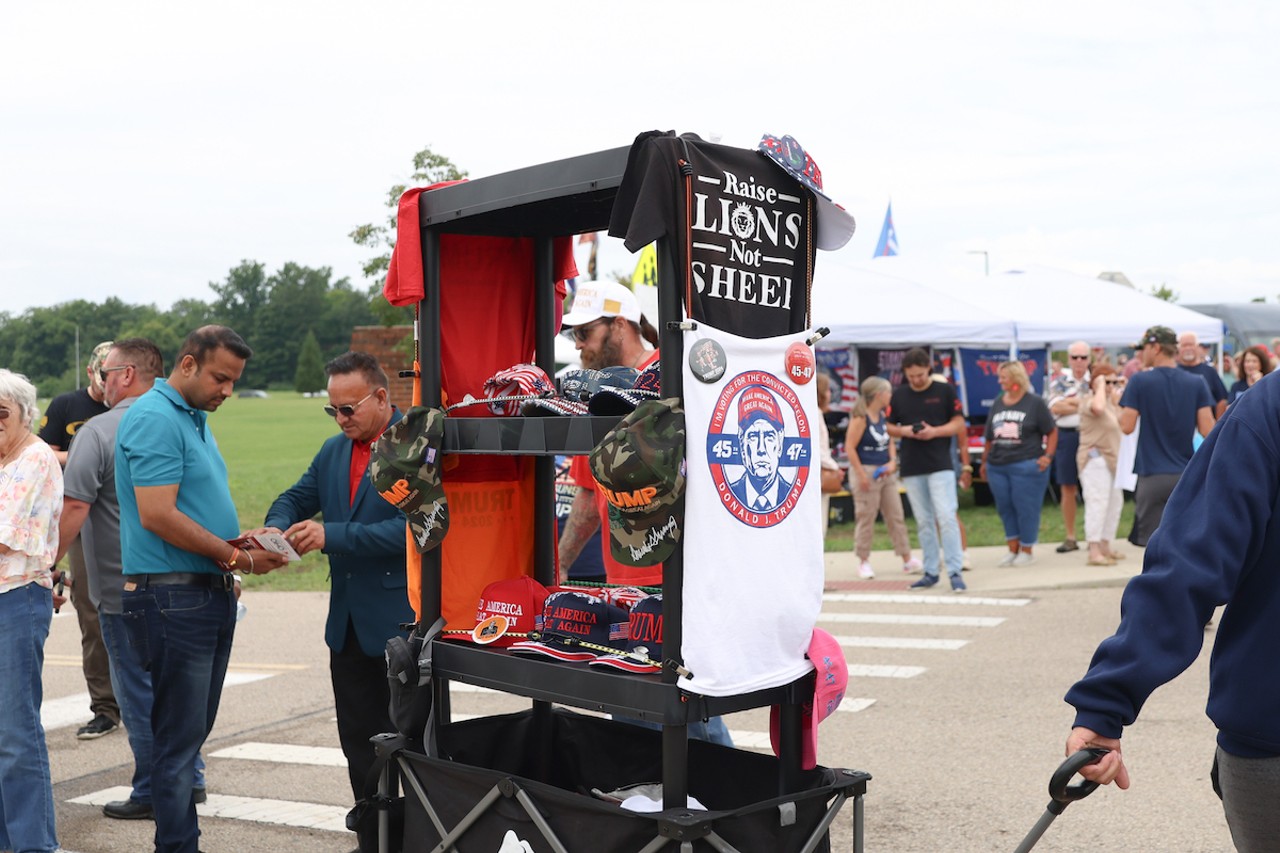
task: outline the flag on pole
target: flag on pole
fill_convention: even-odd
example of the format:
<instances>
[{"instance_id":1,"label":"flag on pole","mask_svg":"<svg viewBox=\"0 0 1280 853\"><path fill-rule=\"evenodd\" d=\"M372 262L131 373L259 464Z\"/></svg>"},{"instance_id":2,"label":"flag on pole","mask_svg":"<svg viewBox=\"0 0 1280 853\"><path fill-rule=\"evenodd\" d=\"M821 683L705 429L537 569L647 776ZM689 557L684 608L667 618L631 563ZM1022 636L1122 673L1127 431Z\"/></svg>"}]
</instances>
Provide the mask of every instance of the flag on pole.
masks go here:
<instances>
[{"instance_id":1,"label":"flag on pole","mask_svg":"<svg viewBox=\"0 0 1280 853\"><path fill-rule=\"evenodd\" d=\"M875 257L886 256L896 256L898 252L898 242L892 218L891 201L887 208L883 226L874 254Z\"/></svg>"}]
</instances>

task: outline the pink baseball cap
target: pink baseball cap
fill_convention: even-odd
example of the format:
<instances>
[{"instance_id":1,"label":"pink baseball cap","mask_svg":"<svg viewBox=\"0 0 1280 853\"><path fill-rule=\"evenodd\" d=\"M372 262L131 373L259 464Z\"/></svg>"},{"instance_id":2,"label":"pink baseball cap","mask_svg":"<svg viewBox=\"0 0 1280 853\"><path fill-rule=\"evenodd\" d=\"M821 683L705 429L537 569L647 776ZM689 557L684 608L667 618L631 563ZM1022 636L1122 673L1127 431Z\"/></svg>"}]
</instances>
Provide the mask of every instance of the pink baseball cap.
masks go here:
<instances>
[{"instance_id":1,"label":"pink baseball cap","mask_svg":"<svg viewBox=\"0 0 1280 853\"><path fill-rule=\"evenodd\" d=\"M844 697L848 681L848 666L840 644L833 636L821 629L814 628L806 655L816 668L814 695L811 702L802 706L801 763L802 769L813 769L817 764L817 729L819 723L836 711ZM770 731L771 745L776 756L779 752L780 706L772 706L770 716Z\"/></svg>"}]
</instances>

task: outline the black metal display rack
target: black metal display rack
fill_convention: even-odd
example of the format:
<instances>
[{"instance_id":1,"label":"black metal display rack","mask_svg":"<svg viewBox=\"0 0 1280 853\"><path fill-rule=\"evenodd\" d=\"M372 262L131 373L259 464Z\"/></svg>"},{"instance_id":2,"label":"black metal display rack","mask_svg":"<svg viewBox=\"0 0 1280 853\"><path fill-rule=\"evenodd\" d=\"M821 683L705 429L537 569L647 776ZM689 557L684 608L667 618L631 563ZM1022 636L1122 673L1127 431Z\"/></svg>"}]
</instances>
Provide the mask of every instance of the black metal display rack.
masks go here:
<instances>
[{"instance_id":1,"label":"black metal display rack","mask_svg":"<svg viewBox=\"0 0 1280 853\"><path fill-rule=\"evenodd\" d=\"M665 817L657 820L652 851L674 842L684 849L751 850L725 843L715 823L741 802L710 813L685 810L691 771L687 724L715 715L780 704L782 759L750 754L750 761L766 762L773 795L815 799L824 803L821 823L805 833L805 846L759 848L816 850L826 843L826 828L846 798L854 798L854 848L861 849L862 798L869 775L854 771L830 771L820 780L800 767L800 705L813 691L813 673L788 685L731 697L705 697L679 689L673 668L660 677L596 672L584 666L515 656L501 649L437 640L431 646L434 704L442 744L474 722L450 724L448 683L456 680L534 699L530 711L516 720L527 755L514 765L536 781L554 778L562 757L556 739L565 724L551 703L629 716L661 724L662 734L602 720L658 748ZM606 229L630 149L621 147L440 188L418 196L425 292L419 307L418 351L423 405L441 404L440 235L447 234L532 238L534 245L536 363L550 374L554 371L555 304L553 240ZM455 453L529 455L535 458L534 562L537 580L550 587L554 580L553 456L587 454L618 419L593 417L527 418L449 418L445 422L445 452ZM661 240L658 244L660 341L663 397L682 397L680 304L671 254ZM683 561L680 548L664 564L664 657L681 662ZM419 849L452 850L450 830L431 803L431 776L403 759L400 763L408 788L421 794L429 821L409 822L404 849L413 849L413 825L427 826L442 842ZM421 624L431 625L442 611L441 553L439 548L422 556ZM692 761L714 763L740 751L695 744ZM545 842L549 850L610 850L584 839L576 847L563 838ZM525 813L555 811L554 806L525 806ZM466 747L455 742L450 753L467 753ZM440 773L452 769L447 762L435 762ZM602 739L618 735L601 729ZM587 830L560 827L561 833Z\"/></svg>"}]
</instances>

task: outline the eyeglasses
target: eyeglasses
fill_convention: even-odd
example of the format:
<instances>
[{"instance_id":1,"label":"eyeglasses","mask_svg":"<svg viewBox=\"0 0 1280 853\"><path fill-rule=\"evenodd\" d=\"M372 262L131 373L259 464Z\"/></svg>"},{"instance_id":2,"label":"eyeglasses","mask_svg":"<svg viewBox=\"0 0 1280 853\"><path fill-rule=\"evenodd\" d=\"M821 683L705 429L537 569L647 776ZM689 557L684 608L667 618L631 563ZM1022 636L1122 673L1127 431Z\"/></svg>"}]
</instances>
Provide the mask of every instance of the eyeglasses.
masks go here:
<instances>
[{"instance_id":1,"label":"eyeglasses","mask_svg":"<svg viewBox=\"0 0 1280 853\"><path fill-rule=\"evenodd\" d=\"M607 324L612 322L613 317L602 317L588 323L576 326L563 330L561 334L568 339L581 343L586 341L591 334L593 329L602 324Z\"/></svg>"},{"instance_id":2,"label":"eyeglasses","mask_svg":"<svg viewBox=\"0 0 1280 853\"><path fill-rule=\"evenodd\" d=\"M376 389L354 404L342 405L336 407L331 405L325 405L323 408L327 415L335 418L339 415L349 418L353 416L357 408L376 393Z\"/></svg>"},{"instance_id":3,"label":"eyeglasses","mask_svg":"<svg viewBox=\"0 0 1280 853\"><path fill-rule=\"evenodd\" d=\"M108 368L100 368L98 374L101 381L105 383L107 381L109 373L123 370L135 367L135 365L129 364Z\"/></svg>"},{"instance_id":4,"label":"eyeglasses","mask_svg":"<svg viewBox=\"0 0 1280 853\"><path fill-rule=\"evenodd\" d=\"M1089 360L1089 355L1075 355L1073 354L1068 356L1070 360Z\"/></svg>"}]
</instances>

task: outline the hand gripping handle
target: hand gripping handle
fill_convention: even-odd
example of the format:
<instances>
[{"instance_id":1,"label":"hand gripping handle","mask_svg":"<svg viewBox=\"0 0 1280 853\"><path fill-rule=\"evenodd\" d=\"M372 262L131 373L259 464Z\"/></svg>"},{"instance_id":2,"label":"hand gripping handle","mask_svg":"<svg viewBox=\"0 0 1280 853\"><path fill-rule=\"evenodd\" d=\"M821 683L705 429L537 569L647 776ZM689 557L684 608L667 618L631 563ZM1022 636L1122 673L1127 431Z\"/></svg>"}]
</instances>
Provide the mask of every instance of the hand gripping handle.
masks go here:
<instances>
[{"instance_id":1,"label":"hand gripping handle","mask_svg":"<svg viewBox=\"0 0 1280 853\"><path fill-rule=\"evenodd\" d=\"M1049 792L1052 799L1051 807L1058 805L1057 814L1068 804L1086 797L1100 786L1097 782L1085 780L1073 785L1068 784L1071 780L1082 768L1096 763L1111 750L1103 748L1087 748L1078 751L1066 759L1052 775L1049 785Z\"/></svg>"}]
</instances>

